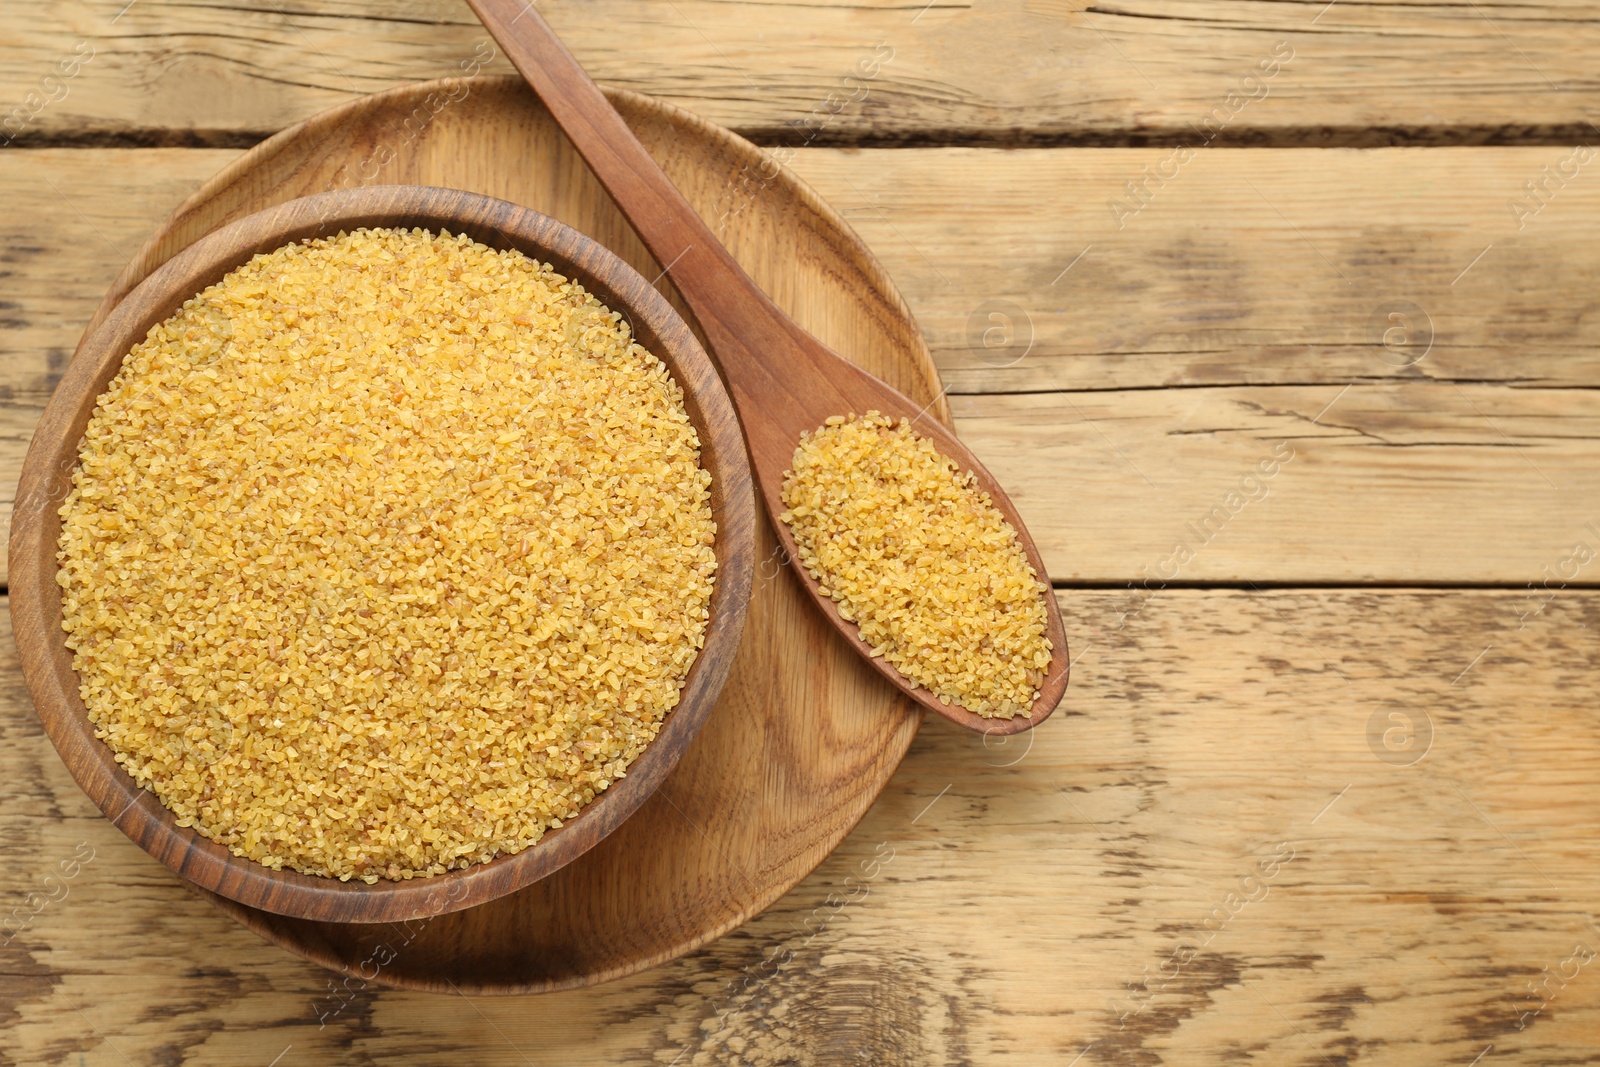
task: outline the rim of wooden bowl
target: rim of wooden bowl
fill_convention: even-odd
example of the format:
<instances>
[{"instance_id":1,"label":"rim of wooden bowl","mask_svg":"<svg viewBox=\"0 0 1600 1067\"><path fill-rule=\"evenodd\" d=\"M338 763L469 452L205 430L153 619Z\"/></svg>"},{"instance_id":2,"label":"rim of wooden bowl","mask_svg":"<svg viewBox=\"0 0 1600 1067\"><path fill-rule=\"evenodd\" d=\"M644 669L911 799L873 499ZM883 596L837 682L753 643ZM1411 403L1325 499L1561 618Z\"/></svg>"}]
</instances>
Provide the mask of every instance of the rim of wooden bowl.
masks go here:
<instances>
[{"instance_id":1,"label":"rim of wooden bowl","mask_svg":"<svg viewBox=\"0 0 1600 1067\"><path fill-rule=\"evenodd\" d=\"M98 326L86 333L44 412L30 445L17 491L10 546L11 614L26 681L44 728L79 786L121 831L186 881L248 906L301 919L366 923L404 921L465 909L525 887L577 858L614 830L662 784L707 718L725 683L745 623L752 586L756 504L744 442L727 389L685 322L644 278L604 246L552 218L506 201L460 190L398 185L347 189L287 201L215 230L176 255L134 288ZM56 581L60 517L85 427L99 398L134 344L187 300L260 252L362 226L444 228L498 248L517 248L575 279L599 300L628 318L638 341L664 361L684 391L686 407L700 435L702 465L711 472L718 570L704 643L685 680L679 703L627 774L588 804L580 814L523 851L440 875L372 884L272 870L176 823L171 811L126 773L89 722L62 628L61 590Z\"/></svg>"}]
</instances>

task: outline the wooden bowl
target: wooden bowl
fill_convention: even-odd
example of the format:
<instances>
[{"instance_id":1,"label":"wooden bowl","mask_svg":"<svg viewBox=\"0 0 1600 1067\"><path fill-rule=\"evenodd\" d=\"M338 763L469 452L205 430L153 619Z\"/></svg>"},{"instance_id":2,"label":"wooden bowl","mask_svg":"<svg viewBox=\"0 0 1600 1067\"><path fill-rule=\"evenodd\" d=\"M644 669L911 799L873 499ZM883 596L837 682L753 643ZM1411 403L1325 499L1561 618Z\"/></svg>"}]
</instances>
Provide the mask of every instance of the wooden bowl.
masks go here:
<instances>
[{"instance_id":1,"label":"wooden bowl","mask_svg":"<svg viewBox=\"0 0 1600 1067\"><path fill-rule=\"evenodd\" d=\"M640 275L604 247L553 219L510 203L467 192L416 186L375 186L322 194L282 203L220 229L194 243L144 280L81 343L34 434L17 491L10 553L12 618L27 684L47 733L79 785L120 830L187 881L248 906L301 919L364 923L402 921L464 909L521 889L577 858L624 822L665 779L707 718L726 680L745 621L752 584L756 505L745 447L730 399L712 364L682 319ZM718 570L703 647L688 673L679 704L629 771L571 820L522 852L437 876L370 884L273 870L175 823L171 811L125 772L89 722L62 627L61 591L56 581L60 514L92 409L133 346L186 300L256 255L304 238L363 227L441 227L499 248L515 248L554 266L629 320L638 341L664 361L681 387L702 445L702 464L711 472Z\"/></svg>"}]
</instances>

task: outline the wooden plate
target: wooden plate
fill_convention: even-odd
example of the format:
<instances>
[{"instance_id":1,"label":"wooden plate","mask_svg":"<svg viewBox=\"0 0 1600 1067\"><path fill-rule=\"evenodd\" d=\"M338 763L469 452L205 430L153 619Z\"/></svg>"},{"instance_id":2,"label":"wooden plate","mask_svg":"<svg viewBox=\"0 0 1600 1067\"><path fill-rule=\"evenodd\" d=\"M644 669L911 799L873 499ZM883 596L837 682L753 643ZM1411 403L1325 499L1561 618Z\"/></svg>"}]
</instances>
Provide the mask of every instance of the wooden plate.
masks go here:
<instances>
[{"instance_id":1,"label":"wooden plate","mask_svg":"<svg viewBox=\"0 0 1600 1067\"><path fill-rule=\"evenodd\" d=\"M818 616L784 565L764 516L757 534L757 577L745 637L720 700L700 735L664 785L631 819L585 856L539 883L479 907L404 924L338 924L284 918L204 894L238 922L295 953L364 981L412 989L508 994L558 990L609 980L673 959L729 931L768 907L815 868L862 817L905 755L922 714L852 653ZM287 199L350 185L408 183L460 188L503 198L553 216L606 245L651 280L661 272L531 93L515 78L482 76L406 86L326 112L255 147L211 180L169 218L123 272L95 316L95 323L140 279L194 240L228 221ZM948 418L931 358L907 309L878 263L838 215L750 143L677 109L627 92L611 97L646 146L762 287L810 332ZM669 282L656 284L684 312Z\"/></svg>"}]
</instances>

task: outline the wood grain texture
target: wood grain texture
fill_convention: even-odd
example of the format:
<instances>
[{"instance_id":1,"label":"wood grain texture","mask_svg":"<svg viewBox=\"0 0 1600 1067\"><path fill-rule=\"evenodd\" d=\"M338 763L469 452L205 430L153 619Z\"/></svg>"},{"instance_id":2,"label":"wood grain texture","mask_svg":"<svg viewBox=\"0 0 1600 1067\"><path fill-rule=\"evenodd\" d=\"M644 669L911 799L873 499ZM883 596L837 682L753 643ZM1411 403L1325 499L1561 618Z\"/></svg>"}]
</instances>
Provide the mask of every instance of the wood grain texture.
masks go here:
<instances>
[{"instance_id":1,"label":"wood grain texture","mask_svg":"<svg viewBox=\"0 0 1600 1067\"><path fill-rule=\"evenodd\" d=\"M1099 245L1052 288L1053 279L1097 233L1089 228L1104 205L1066 195L1079 181L1104 192L1145 153L1105 151L812 150L797 156L795 171L838 205L901 286L951 386L960 433L1007 488L1043 549L1047 571L1062 580L1128 583L1168 558L1186 524L1200 521L1284 438L1309 460L1268 483L1273 497L1241 510L1177 580L1541 583L1595 514L1592 448L1600 335L1591 280L1600 246L1589 237L1600 185L1573 182L1518 232L1503 199L1549 161L1549 149L1211 152L1103 249ZM0 187L19 209L0 217L5 322L0 322L0 471L16 472L37 411L118 264L108 240L128 256L175 200L232 156L221 151L0 151ZM1404 297L1431 311L1434 345L1423 359L1374 341L1373 310ZM983 349L984 305L1006 300L1032 318L1034 347ZM759 220L765 195L728 191L735 218ZM1261 202L1244 212L1251 180L1294 225ZM1346 286L1301 235L1363 285ZM611 214L596 233L615 245L623 225ZM758 266L764 285L779 274L777 256ZM0 511L9 512L10 481L0 480ZM1345 210L1350 201L1376 213L1362 220ZM827 340L843 350L856 340L841 333ZM779 302L809 299L790 287ZM1034 189L1052 197L1036 209Z\"/></svg>"},{"instance_id":2,"label":"wood grain texture","mask_svg":"<svg viewBox=\"0 0 1600 1067\"><path fill-rule=\"evenodd\" d=\"M1522 5L1396 4L1167 0L1025 0L845 3L607 0L560 0L540 6L598 80L677 103L723 125L782 145L834 141L1133 143L1195 137L1194 128L1223 107L1221 141L1284 144L1480 143L1535 138L1568 142L1594 135L1589 122L1599 88L1590 58L1600 43L1592 6L1571 0ZM332 105L406 82L456 74L484 36L459 0L309 0L173 4L144 0L119 18L126 0L58 0L42 4L9 4L0 17L0 99L30 117L22 136L75 143L116 140L163 144L245 144ZM60 100L30 107L27 93L60 91L38 83L84 40L95 50ZM1293 49L1293 61L1264 86L1244 80L1281 42ZM869 80L859 79L861 60L893 55Z\"/></svg>"},{"instance_id":3,"label":"wood grain texture","mask_svg":"<svg viewBox=\"0 0 1600 1067\"><path fill-rule=\"evenodd\" d=\"M19 907L24 927L2 947L0 1059L18 1064L155 1063L262 1067L290 1046L279 1065L413 1063L627 1065L698 1064L1066 1064L1091 1044L1080 1065L1271 1063L1468 1063L1491 1043L1497 1063L1583 1063L1600 1034L1600 985L1592 962L1555 979L1577 945L1600 950L1594 871L1600 851L1588 786L1600 772L1600 737L1591 708L1600 594L1564 591L1526 621L1521 597L1502 591L1166 591L1138 601L1116 591L1063 593L1070 631L1085 636L1070 707L1037 731L998 746L949 728L925 730L867 819L815 873L759 919L684 959L595 989L512 999L405 994L353 977L347 986L228 923L106 823L65 774L28 707L9 640L0 644L0 771L10 783L0 833L15 861L0 868L0 925ZM1424 756L1383 746L1391 711L1407 717L1413 742L1432 729ZM43 880L83 844L94 852L61 894ZM31 911L30 892L62 898Z\"/></svg>"},{"instance_id":4,"label":"wood grain texture","mask_svg":"<svg viewBox=\"0 0 1600 1067\"><path fill-rule=\"evenodd\" d=\"M1590 278L1600 267L1594 228L1600 215L1600 174L1586 165L1532 216L1519 218L1509 204L1537 205L1524 188L1572 155L1560 148L1213 151L1200 154L1119 229L1108 200L1131 202L1124 186L1170 155L1170 150L809 149L796 154L788 168L838 210L874 251L905 296L952 393L1439 380L1548 387L1600 386L1600 319ZM49 392L102 292L160 218L238 153L221 150L41 150L0 153L0 193L17 209L0 217L0 399ZM1428 351L1382 345L1390 321L1373 313L1403 299L1423 310L1416 333L1433 341ZM734 173L719 213L736 219L763 197L758 169Z\"/></svg>"},{"instance_id":5,"label":"wood grain texture","mask_svg":"<svg viewBox=\"0 0 1600 1067\"><path fill-rule=\"evenodd\" d=\"M1596 110L1593 6L1030 0L932 6L544 0L540 8L600 80L660 96L777 147L880 257L927 334L964 437L1011 491L1062 577L1116 588L1061 593L1077 676L1063 715L1004 746L938 727L923 731L871 812L814 873L752 922L676 961L588 990L507 999L443 997L381 989L382 974L336 977L254 937L191 895L94 811L47 746L0 639L0 844L0 1064L348 1064L1109 1064L1588 1063L1600 1042L1595 809L1590 794L1600 763L1593 699L1600 597L1577 543L1600 549L1594 490L1596 193L1591 166L1555 181ZM60 0L0 10L0 122L81 39L99 52L23 132L40 145L243 145L342 99L458 69L485 37L455 0L169 4ZM170 207L227 161L226 151L0 151L0 370L0 491L99 294ZM1202 152L1161 183L1172 148L833 150L820 145L1171 145L1224 108L1218 142L1281 147ZM1511 590L1251 590L1265 581L1505 583ZM1432 349L1382 344L1398 301L1425 314ZM1296 451L1237 513L1226 500L1281 441ZM1304 152L1280 146L1526 143L1549 147ZM760 215L761 179L734 172L722 211ZM1260 97L1243 79L1282 41L1295 50ZM1206 540L1170 582L1158 576L1192 523ZM604 204L596 237L649 264ZM763 785L783 811L794 765L782 760ZM744 838L742 846L798 870L805 856ZM1188 582L1235 582L1240 591L1184 589Z\"/></svg>"},{"instance_id":6,"label":"wood grain texture","mask_svg":"<svg viewBox=\"0 0 1600 1067\"><path fill-rule=\"evenodd\" d=\"M1198 152L1168 181L1172 149L1106 150L807 152L794 161L798 173L836 204L895 274L923 328L951 393L1396 381L1492 382L1539 388L1600 385L1600 307L1590 281L1598 266L1593 227L1600 214L1600 161L1579 162L1571 148L1209 151Z\"/></svg>"},{"instance_id":7,"label":"wood grain texture","mask_svg":"<svg viewBox=\"0 0 1600 1067\"><path fill-rule=\"evenodd\" d=\"M470 0L470 4L668 277L697 322L737 409L756 485L784 554L792 561L802 557L785 515L784 487L801 440L833 419L874 412L909 424L978 485L1013 530L1032 573L1048 583L1040 553L1004 489L926 401L906 395L809 334L759 287L713 232L714 215L702 218L634 135L626 122L541 16L521 0ZM861 626L845 617L808 568L796 567L793 574L819 611L863 660L923 707L964 728L994 737L1036 727L1053 712L1067 689L1070 652L1054 599L1044 585L1045 637L1052 654L1025 713L988 719L913 682L861 637ZM797 241L779 246L798 259L808 255L805 245ZM926 349L918 339L908 359L925 359Z\"/></svg>"},{"instance_id":8,"label":"wood grain texture","mask_svg":"<svg viewBox=\"0 0 1600 1067\"><path fill-rule=\"evenodd\" d=\"M1571 562L1575 542L1600 543L1600 472L1594 460L1600 431L1600 391L1525 389L1494 385L1386 383L1345 387L1247 387L954 397L957 429L1011 491L1056 580L1161 586L1173 582L1276 583L1594 584L1600 568Z\"/></svg>"}]
</instances>

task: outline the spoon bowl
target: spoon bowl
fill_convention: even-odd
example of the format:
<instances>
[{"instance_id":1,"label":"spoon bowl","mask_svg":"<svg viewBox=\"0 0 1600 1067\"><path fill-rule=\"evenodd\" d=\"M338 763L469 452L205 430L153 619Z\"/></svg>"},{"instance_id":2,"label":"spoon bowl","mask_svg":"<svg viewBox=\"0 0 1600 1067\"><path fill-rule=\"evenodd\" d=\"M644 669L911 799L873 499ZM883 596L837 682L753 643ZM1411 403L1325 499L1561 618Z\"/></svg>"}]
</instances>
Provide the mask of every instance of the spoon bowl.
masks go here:
<instances>
[{"instance_id":1,"label":"spoon bowl","mask_svg":"<svg viewBox=\"0 0 1600 1067\"><path fill-rule=\"evenodd\" d=\"M796 325L786 347L773 347L765 361L784 370L783 376L774 375L757 395L740 388L748 379L730 373L733 395L742 417L756 480L780 543L807 594L852 646L879 672L923 706L968 729L988 735L1008 735L1032 728L1051 714L1063 696L1068 683L1067 643L1060 613L1052 593L1045 591L1047 636L1052 644L1052 660L1026 715L992 719L939 699L923 686L915 686L860 638L858 625L840 616L836 603L822 592L817 581L799 561L799 551L789 524L777 518L786 510L781 491L801 434L821 427L830 415L864 414L870 409L896 420L907 419L918 434L931 439L939 452L970 472L1019 535L1019 542L1035 572L1044 580L1045 566L1014 505L1000 485L952 431L911 398L836 354ZM761 418L751 418L750 411L760 410Z\"/></svg>"}]
</instances>

